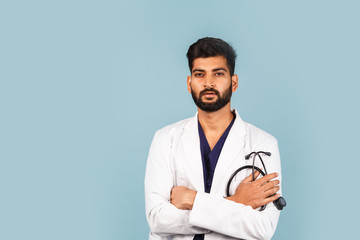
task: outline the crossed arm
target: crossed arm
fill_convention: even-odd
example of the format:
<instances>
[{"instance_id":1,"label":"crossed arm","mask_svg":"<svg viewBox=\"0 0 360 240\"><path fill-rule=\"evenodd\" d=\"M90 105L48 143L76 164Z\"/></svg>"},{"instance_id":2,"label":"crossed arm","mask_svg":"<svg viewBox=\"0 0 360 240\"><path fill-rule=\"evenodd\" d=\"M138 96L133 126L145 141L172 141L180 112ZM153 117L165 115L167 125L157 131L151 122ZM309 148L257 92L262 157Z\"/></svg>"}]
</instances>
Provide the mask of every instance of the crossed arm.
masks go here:
<instances>
[{"instance_id":1,"label":"crossed arm","mask_svg":"<svg viewBox=\"0 0 360 240\"><path fill-rule=\"evenodd\" d=\"M279 195L270 196L279 191L279 180L275 180L277 174L273 173L252 182L252 176L248 177L241 182L237 188L234 195L225 199L221 196L199 192L190 189L183 186L174 187L174 178L169 157L169 152L165 151L167 148L159 144L154 136L148 159L145 180L146 213L148 222L152 233L161 236L179 235L208 233L212 232L237 238L248 239L270 239L275 230L280 212L275 207L273 204L269 204L265 210L261 212L254 209L265 204L270 203L279 197ZM276 143L271 149L273 161L268 166L268 171L280 173L280 159ZM281 176L277 177L281 180Z\"/></svg>"},{"instance_id":2,"label":"crossed arm","mask_svg":"<svg viewBox=\"0 0 360 240\"><path fill-rule=\"evenodd\" d=\"M278 173L272 173L254 181L252 181L252 176L251 174L240 183L234 195L227 197L226 199L245 205L250 206L255 209L269 203L274 201L281 196L275 193L280 189L279 185L280 181L278 180L271 180L278 176ZM187 210L191 210L193 206L197 192L186 187L182 186L177 186L172 188L171 193L170 201L173 205L179 209ZM255 174L255 179L258 177L259 173L257 170Z\"/></svg>"}]
</instances>

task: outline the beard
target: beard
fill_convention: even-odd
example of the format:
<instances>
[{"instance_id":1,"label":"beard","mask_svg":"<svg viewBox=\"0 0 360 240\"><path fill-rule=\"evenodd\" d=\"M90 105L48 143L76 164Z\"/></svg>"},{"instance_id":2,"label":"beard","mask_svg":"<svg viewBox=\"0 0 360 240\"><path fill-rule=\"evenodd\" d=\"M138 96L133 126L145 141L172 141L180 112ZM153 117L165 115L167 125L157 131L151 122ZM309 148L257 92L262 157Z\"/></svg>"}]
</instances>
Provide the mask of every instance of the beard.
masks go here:
<instances>
[{"instance_id":1,"label":"beard","mask_svg":"<svg viewBox=\"0 0 360 240\"><path fill-rule=\"evenodd\" d=\"M218 91L213 88L207 88L203 90L199 93L199 97L197 97L195 92L191 89L191 94L194 101L197 106L197 107L206 112L214 112L219 110L229 103L232 95L232 83L230 83L230 87L223 92L221 95L219 91ZM211 91L215 93L217 97L216 101L212 103L206 103L201 100L203 96L207 91Z\"/></svg>"}]
</instances>

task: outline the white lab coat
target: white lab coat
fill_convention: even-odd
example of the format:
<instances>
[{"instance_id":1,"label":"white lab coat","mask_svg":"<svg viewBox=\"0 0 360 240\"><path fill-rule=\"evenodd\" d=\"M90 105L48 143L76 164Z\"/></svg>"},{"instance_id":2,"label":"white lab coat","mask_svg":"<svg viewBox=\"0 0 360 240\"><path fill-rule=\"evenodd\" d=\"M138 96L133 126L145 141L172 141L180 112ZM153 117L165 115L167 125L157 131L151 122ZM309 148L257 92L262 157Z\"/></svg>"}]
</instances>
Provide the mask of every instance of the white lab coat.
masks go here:
<instances>
[{"instance_id":1,"label":"white lab coat","mask_svg":"<svg viewBox=\"0 0 360 240\"><path fill-rule=\"evenodd\" d=\"M280 158L277 141L273 136L250 124L243 121L236 111L236 119L227 137L218 160L214 174L211 190L209 194L204 191L203 171L199 136L197 114L192 118L186 119L165 127L156 132L151 145L146 168L145 185L146 217L151 230L149 236L149 240L162 239L181 239L192 240L195 234L205 233L205 240L218 239L270 239L275 231L280 213L272 203L268 204L265 210L261 212L250 207L225 199L227 182L234 171L243 165L252 165L252 160L245 160L245 156L253 151L267 151L272 153L271 157L264 156L263 159L268 173L279 172L278 178L281 182L281 173ZM170 192L173 186L184 186L197 191L196 196L192 210L180 210L170 203ZM230 194L234 194L237 186L243 179L251 173L250 168L238 174L233 181ZM256 165L262 168L261 162L257 160Z\"/></svg>"}]
</instances>

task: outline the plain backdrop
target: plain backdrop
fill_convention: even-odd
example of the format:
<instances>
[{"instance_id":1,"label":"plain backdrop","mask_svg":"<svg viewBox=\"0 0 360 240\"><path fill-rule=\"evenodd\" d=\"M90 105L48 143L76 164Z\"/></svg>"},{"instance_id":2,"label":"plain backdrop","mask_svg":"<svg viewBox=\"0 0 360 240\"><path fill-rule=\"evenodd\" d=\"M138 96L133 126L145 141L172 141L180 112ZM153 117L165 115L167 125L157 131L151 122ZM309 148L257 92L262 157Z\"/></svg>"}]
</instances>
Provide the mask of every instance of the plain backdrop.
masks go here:
<instances>
[{"instance_id":1,"label":"plain backdrop","mask_svg":"<svg viewBox=\"0 0 360 240\"><path fill-rule=\"evenodd\" d=\"M269 132L278 139L282 161L283 181L283 194L289 204L282 212L274 239L355 239L358 232L359 198L358 176L359 166L359 99L360 63L359 2L355 0L313 0L291 1L230 0L220 1L206 0L121 1L97 0L36 1L1 1L0 7L0 239L7 240L33 239L40 240L85 240L147 239L149 230L145 215L143 182L148 151L154 132L163 126L194 115L196 108L186 88L186 77L189 73L185 54L190 44L205 36L219 37L231 43L238 53L235 72L239 75L239 90L233 95L232 106L239 111L243 119Z\"/></svg>"}]
</instances>

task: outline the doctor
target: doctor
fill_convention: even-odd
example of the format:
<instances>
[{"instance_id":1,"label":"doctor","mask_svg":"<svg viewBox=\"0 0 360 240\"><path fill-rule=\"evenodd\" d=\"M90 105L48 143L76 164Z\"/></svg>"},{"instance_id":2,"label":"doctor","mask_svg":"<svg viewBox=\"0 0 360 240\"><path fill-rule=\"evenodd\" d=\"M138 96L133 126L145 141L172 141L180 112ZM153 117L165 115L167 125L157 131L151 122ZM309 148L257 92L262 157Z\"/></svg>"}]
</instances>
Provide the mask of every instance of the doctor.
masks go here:
<instances>
[{"instance_id":1,"label":"doctor","mask_svg":"<svg viewBox=\"0 0 360 240\"><path fill-rule=\"evenodd\" d=\"M280 187L281 173L280 158L276 139L269 134L242 120L236 110L231 109L230 104L231 96L238 86L238 76L234 74L236 54L232 47L221 39L213 38L202 38L190 46L187 55L191 76L187 76L187 89L191 94L197 107L197 113L194 117L186 119L165 127L156 132L151 145L148 157L145 179L145 191L146 215L150 230L149 239L207 239L270 239L275 231L280 213L272 202L280 196L281 192ZM264 177L258 177L259 173L255 173L256 181L252 180L251 170L242 171L234 179L231 186L231 196L226 196L226 187L231 174L239 167L250 164L244 157L252 151L267 151L272 153L270 157L264 157L264 161L269 174ZM267 208L263 211L257 210L266 203Z\"/></svg>"}]
</instances>

